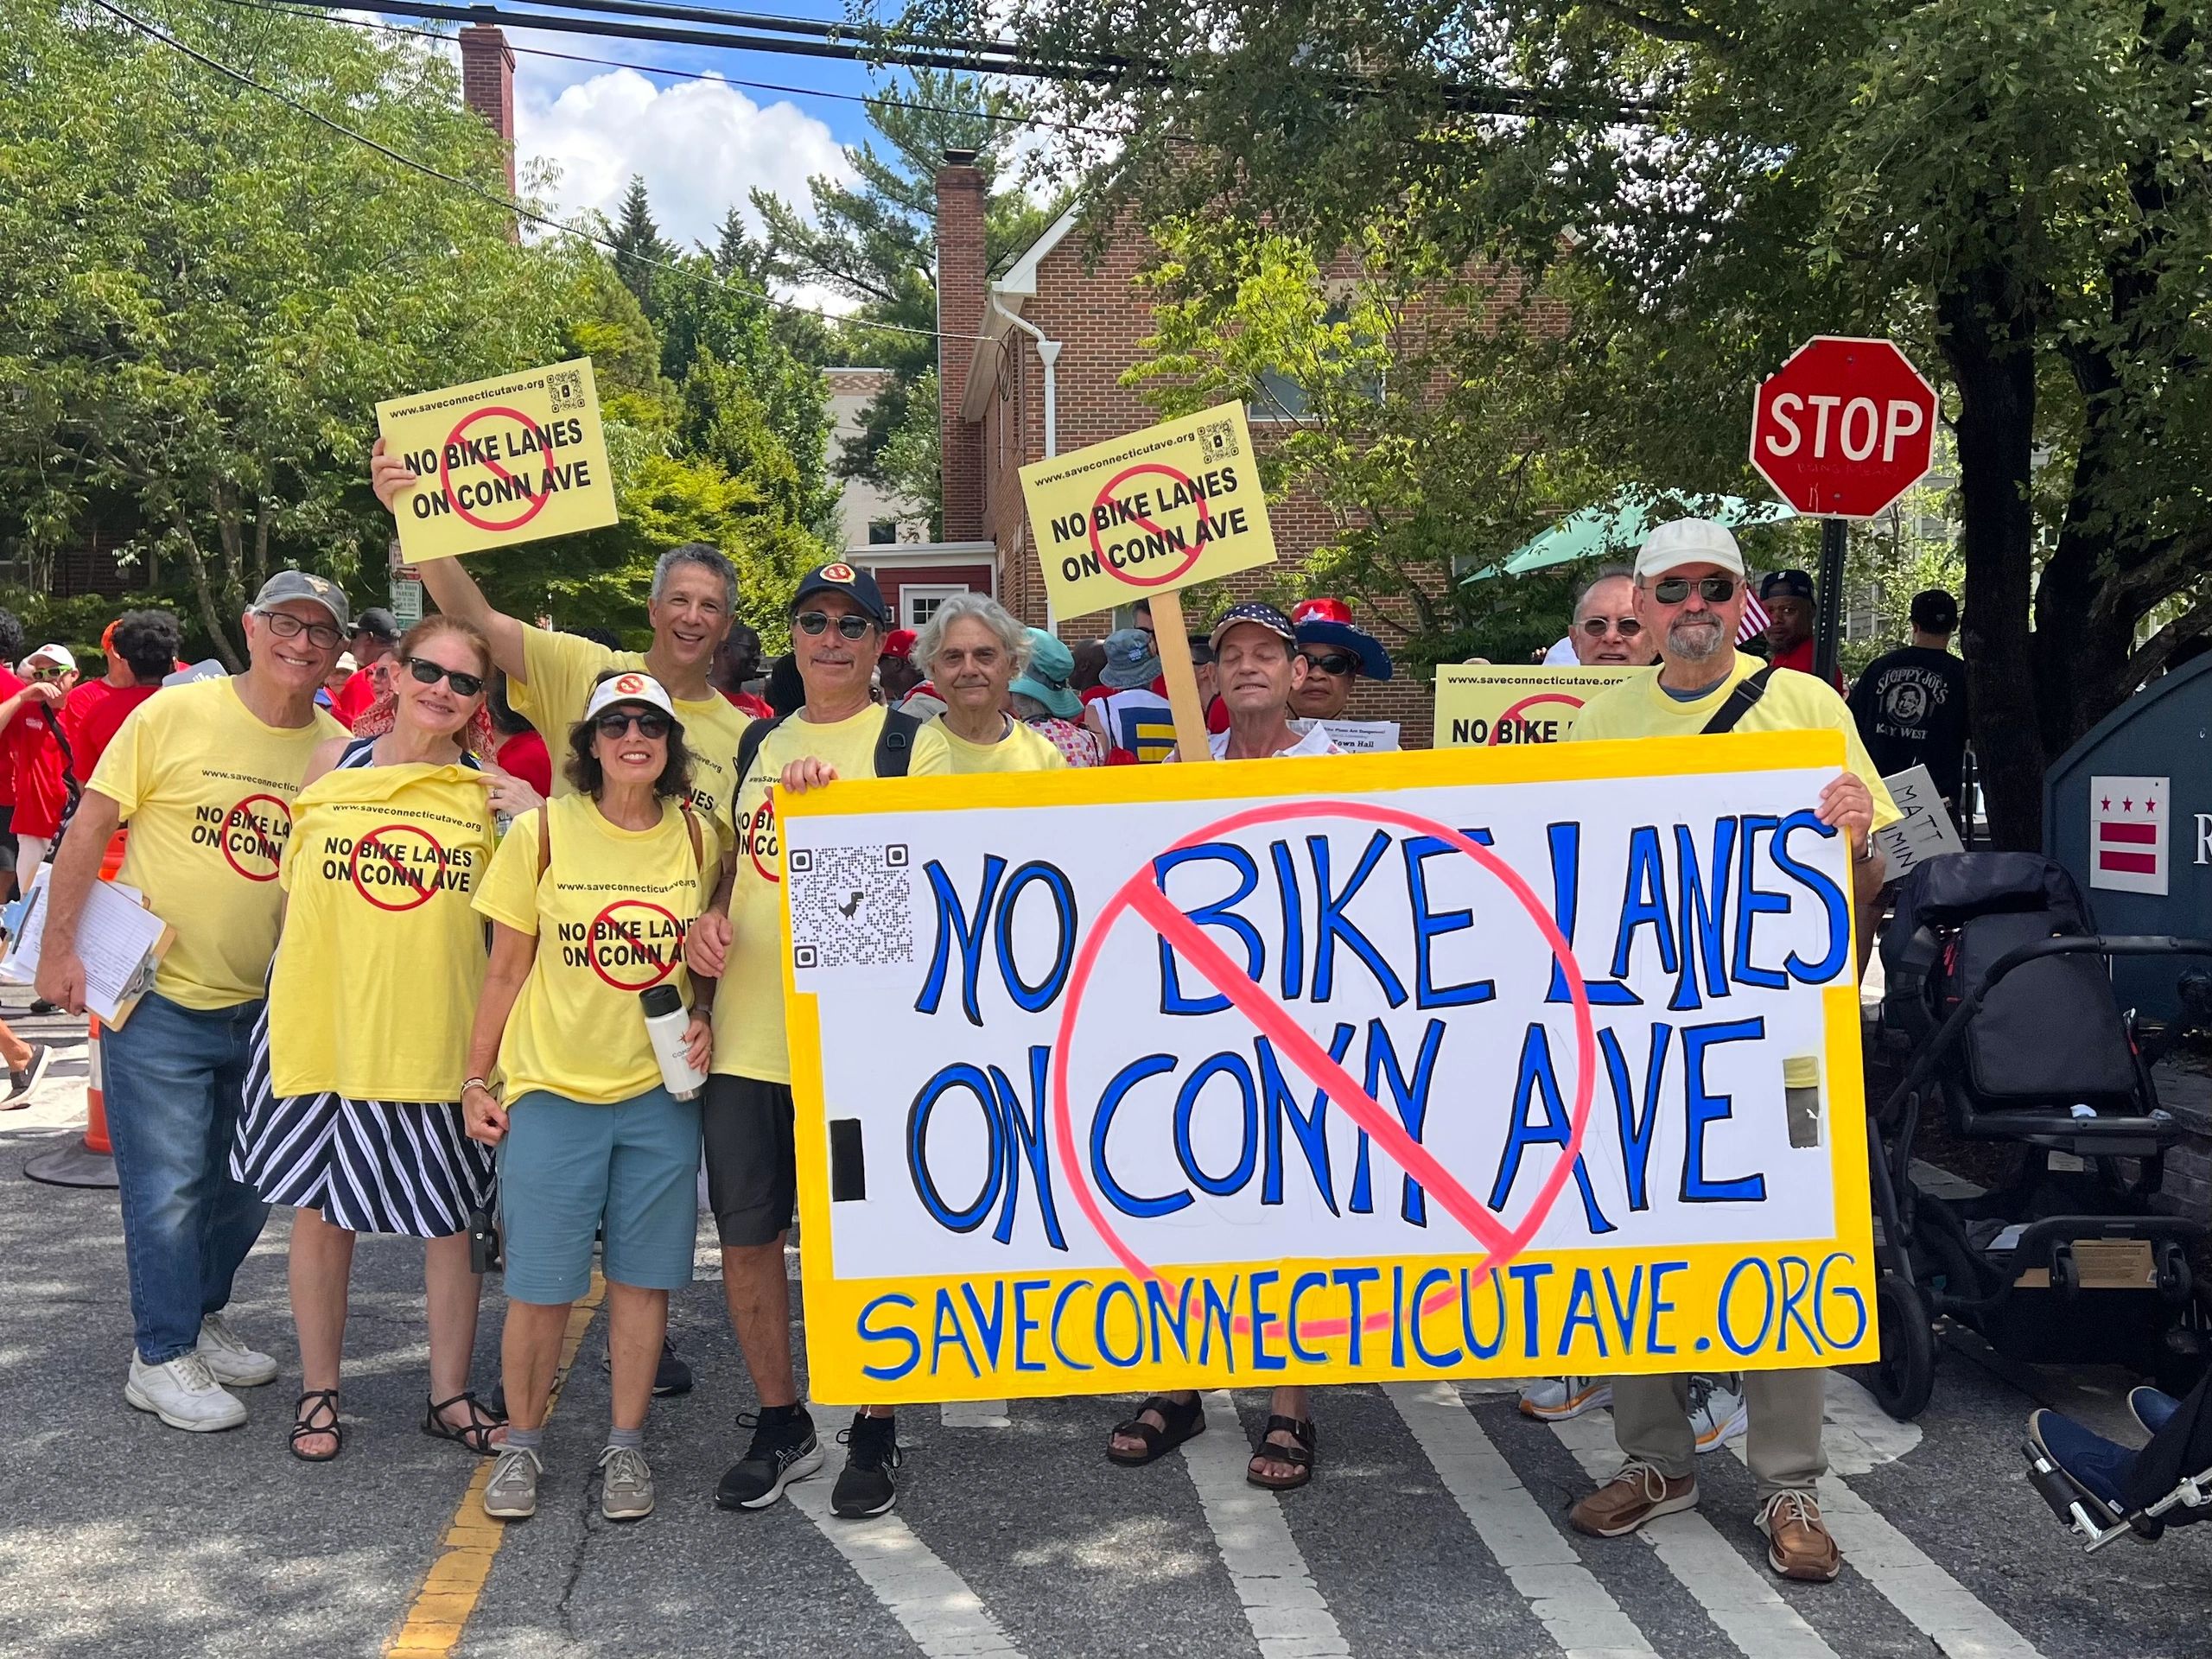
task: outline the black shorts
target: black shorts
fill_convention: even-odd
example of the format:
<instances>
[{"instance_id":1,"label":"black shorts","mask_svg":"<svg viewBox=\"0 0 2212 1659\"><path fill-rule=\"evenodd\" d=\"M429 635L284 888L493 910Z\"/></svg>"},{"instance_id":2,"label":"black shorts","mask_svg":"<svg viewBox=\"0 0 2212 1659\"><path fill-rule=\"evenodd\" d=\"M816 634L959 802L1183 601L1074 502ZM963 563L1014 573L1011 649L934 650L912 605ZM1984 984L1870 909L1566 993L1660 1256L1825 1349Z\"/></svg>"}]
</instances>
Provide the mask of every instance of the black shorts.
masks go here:
<instances>
[{"instance_id":1,"label":"black shorts","mask_svg":"<svg viewBox=\"0 0 2212 1659\"><path fill-rule=\"evenodd\" d=\"M17 868L17 847L12 830L13 804L0 805L0 873L14 872Z\"/></svg>"},{"instance_id":2,"label":"black shorts","mask_svg":"<svg viewBox=\"0 0 2212 1659\"><path fill-rule=\"evenodd\" d=\"M718 1073L709 1077L702 1096L702 1122L709 1201L723 1248L756 1246L772 1243L791 1229L795 1213L797 1186L792 1093L787 1084Z\"/></svg>"}]
</instances>

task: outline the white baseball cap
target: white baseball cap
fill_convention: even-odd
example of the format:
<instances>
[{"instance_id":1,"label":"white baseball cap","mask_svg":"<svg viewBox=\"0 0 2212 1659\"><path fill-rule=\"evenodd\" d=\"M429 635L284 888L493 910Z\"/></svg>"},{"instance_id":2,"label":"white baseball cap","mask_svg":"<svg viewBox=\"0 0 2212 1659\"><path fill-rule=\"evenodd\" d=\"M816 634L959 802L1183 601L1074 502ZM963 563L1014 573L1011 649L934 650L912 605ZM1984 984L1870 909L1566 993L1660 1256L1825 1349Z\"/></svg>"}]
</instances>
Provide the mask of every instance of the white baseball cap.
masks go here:
<instances>
[{"instance_id":1,"label":"white baseball cap","mask_svg":"<svg viewBox=\"0 0 2212 1659\"><path fill-rule=\"evenodd\" d=\"M668 693L655 677L639 671L623 671L601 682L593 691L582 717L587 723L595 720L602 712L618 704L630 703L648 705L667 715L672 721L681 724Z\"/></svg>"},{"instance_id":2,"label":"white baseball cap","mask_svg":"<svg viewBox=\"0 0 2212 1659\"><path fill-rule=\"evenodd\" d=\"M48 643L40 646L24 659L26 665L42 660L48 661L67 670L74 671L77 665L73 654L63 645L57 643Z\"/></svg>"},{"instance_id":3,"label":"white baseball cap","mask_svg":"<svg viewBox=\"0 0 2212 1659\"><path fill-rule=\"evenodd\" d=\"M1726 526L1708 519L1688 518L1662 524L1649 533L1641 545L1634 562L1633 575L1638 582L1686 565L1701 563L1713 564L1743 578L1747 570L1737 543Z\"/></svg>"}]
</instances>

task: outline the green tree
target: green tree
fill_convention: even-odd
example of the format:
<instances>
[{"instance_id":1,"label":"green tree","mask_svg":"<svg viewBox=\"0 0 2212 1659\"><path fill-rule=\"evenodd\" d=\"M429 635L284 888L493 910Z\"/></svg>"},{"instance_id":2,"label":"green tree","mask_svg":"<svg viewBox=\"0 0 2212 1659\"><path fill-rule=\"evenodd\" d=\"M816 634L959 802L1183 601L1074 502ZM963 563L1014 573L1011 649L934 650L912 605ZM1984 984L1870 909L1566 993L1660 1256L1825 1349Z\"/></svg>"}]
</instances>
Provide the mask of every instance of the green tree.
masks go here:
<instances>
[{"instance_id":1,"label":"green tree","mask_svg":"<svg viewBox=\"0 0 2212 1659\"><path fill-rule=\"evenodd\" d=\"M1229 0L1198 34L1173 0L1135 0L1106 11L1071 0L1016 0L988 9L990 26L1042 56L1072 48L1151 54L1174 40L1177 73L1055 87L1051 111L1124 131L1109 193L1151 213L1211 203L1322 248L1353 247L1378 217L1408 216L1447 269L1503 259L1573 307L1561 386L1595 453L1655 485L1757 491L1744 461L1751 387L1813 333L1889 334L1941 382L1957 444L1965 630L1978 747L2001 842L2038 845L2041 772L2060 750L2212 623L2212 286L2211 40L2202 8L2153 0L1470 0L1431 9ZM919 0L909 22L975 22L986 9L959 0Z\"/></svg>"},{"instance_id":2,"label":"green tree","mask_svg":"<svg viewBox=\"0 0 2212 1659\"><path fill-rule=\"evenodd\" d=\"M675 250L664 239L652 215L647 190L641 175L632 175L612 237L615 270L625 285L642 302L648 300L655 276L654 264L670 258Z\"/></svg>"},{"instance_id":3,"label":"green tree","mask_svg":"<svg viewBox=\"0 0 2212 1659\"><path fill-rule=\"evenodd\" d=\"M128 558L189 573L189 607L220 654L237 663L238 614L270 570L296 562L347 580L372 569L379 587L390 522L366 492L365 459L377 399L548 359L575 256L517 245L507 214L480 199L416 175L92 11L16 5L0 41L0 519L30 549L65 544L91 511L118 512L139 528ZM485 124L461 104L455 73L439 57L317 20L188 0L149 8L178 35L381 141L503 190L503 156Z\"/></svg>"}]
</instances>

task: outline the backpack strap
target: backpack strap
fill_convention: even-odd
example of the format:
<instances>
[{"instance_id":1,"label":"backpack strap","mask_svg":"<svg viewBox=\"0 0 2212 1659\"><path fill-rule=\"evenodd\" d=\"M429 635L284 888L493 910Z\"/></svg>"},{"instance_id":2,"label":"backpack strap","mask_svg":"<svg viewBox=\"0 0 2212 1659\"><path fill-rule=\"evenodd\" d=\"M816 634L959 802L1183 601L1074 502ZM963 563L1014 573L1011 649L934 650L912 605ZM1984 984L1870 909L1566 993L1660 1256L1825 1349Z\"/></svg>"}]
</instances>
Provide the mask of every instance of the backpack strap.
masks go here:
<instances>
[{"instance_id":1,"label":"backpack strap","mask_svg":"<svg viewBox=\"0 0 2212 1659\"><path fill-rule=\"evenodd\" d=\"M537 862L537 874L541 881L550 867L550 814L552 803L550 799L539 809L537 831L538 851Z\"/></svg>"},{"instance_id":2,"label":"backpack strap","mask_svg":"<svg viewBox=\"0 0 2212 1659\"><path fill-rule=\"evenodd\" d=\"M734 764L734 792L741 789L743 782L767 736L783 724L787 716L779 715L766 720L755 719L749 723L741 734ZM736 803L734 798L731 804L734 812Z\"/></svg>"},{"instance_id":3,"label":"backpack strap","mask_svg":"<svg viewBox=\"0 0 2212 1659\"><path fill-rule=\"evenodd\" d=\"M685 799L678 803L688 831L695 861L695 868L703 872L704 867L702 830L698 818L689 801Z\"/></svg>"},{"instance_id":4,"label":"backpack strap","mask_svg":"<svg viewBox=\"0 0 2212 1659\"><path fill-rule=\"evenodd\" d=\"M1719 734L1732 731L1763 696L1771 677L1778 670L1778 664L1770 664L1737 684L1727 699L1700 730L1702 734Z\"/></svg>"},{"instance_id":5,"label":"backpack strap","mask_svg":"<svg viewBox=\"0 0 2212 1659\"><path fill-rule=\"evenodd\" d=\"M908 774L913 740L924 722L918 717L898 709L887 709L884 722L878 737L874 754L874 772L877 778L902 778Z\"/></svg>"}]
</instances>

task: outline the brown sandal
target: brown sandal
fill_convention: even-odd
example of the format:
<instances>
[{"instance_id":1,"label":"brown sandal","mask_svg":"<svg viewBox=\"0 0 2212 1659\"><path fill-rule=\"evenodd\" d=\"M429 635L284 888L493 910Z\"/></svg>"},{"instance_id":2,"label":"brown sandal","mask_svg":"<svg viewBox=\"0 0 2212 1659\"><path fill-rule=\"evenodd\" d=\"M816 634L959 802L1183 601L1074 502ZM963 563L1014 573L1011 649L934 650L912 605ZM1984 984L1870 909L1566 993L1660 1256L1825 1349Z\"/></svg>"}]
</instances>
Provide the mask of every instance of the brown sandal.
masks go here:
<instances>
[{"instance_id":1,"label":"brown sandal","mask_svg":"<svg viewBox=\"0 0 2212 1659\"><path fill-rule=\"evenodd\" d=\"M338 1389L303 1391L296 1402L296 1420L289 1431L288 1449L292 1456L302 1462L321 1463L334 1460L342 1451L343 1432L337 1408ZM328 1435L334 1444L328 1452L313 1453L302 1451L301 1441L308 1436ZM327 1412L328 1422L317 1421ZM302 1415L301 1407L309 1408Z\"/></svg>"},{"instance_id":2,"label":"brown sandal","mask_svg":"<svg viewBox=\"0 0 2212 1659\"><path fill-rule=\"evenodd\" d=\"M1254 1464L1263 1459L1291 1465L1294 1472L1287 1477L1262 1476L1255 1467L1248 1466L1247 1483L1260 1488L1280 1492L1300 1488L1311 1480L1316 1459L1317 1432L1312 1421L1276 1414L1268 1417L1258 1440L1255 1442ZM1276 1432L1288 1432L1296 1444L1287 1446L1272 1441L1268 1436Z\"/></svg>"},{"instance_id":3,"label":"brown sandal","mask_svg":"<svg viewBox=\"0 0 2212 1659\"><path fill-rule=\"evenodd\" d=\"M490 1456L500 1449L489 1440L492 1431L506 1426L506 1417L488 1411L473 1391L466 1390L445 1401L429 1402L422 1431L429 1436L454 1441L480 1456ZM458 1426L447 1421L442 1414L456 1404L466 1404L470 1421Z\"/></svg>"}]
</instances>

